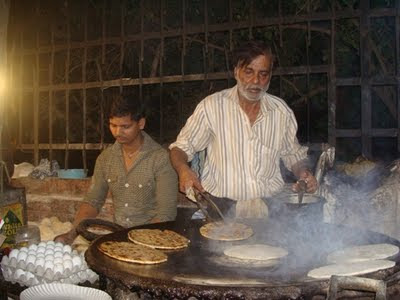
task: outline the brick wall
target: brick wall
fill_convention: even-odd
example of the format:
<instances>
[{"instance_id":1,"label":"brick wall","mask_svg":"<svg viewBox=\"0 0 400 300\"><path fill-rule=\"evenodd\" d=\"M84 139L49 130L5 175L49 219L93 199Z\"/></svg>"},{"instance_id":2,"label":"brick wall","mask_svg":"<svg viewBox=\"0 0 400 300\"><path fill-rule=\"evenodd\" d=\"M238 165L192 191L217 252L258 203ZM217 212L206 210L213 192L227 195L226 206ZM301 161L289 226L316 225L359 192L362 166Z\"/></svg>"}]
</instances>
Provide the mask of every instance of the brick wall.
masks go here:
<instances>
[{"instance_id":1,"label":"brick wall","mask_svg":"<svg viewBox=\"0 0 400 300\"><path fill-rule=\"evenodd\" d=\"M57 216L62 222L69 221L73 221L76 212L83 199L90 184L90 178L86 179L76 179L46 178L42 180L26 177L22 177L12 180L12 185L25 188L27 204L27 209L28 221L32 221L37 222L42 220L43 218ZM105 203L98 217L107 220L113 221L113 208L111 195L108 195ZM194 207L183 195L179 193L178 198L178 207Z\"/></svg>"}]
</instances>

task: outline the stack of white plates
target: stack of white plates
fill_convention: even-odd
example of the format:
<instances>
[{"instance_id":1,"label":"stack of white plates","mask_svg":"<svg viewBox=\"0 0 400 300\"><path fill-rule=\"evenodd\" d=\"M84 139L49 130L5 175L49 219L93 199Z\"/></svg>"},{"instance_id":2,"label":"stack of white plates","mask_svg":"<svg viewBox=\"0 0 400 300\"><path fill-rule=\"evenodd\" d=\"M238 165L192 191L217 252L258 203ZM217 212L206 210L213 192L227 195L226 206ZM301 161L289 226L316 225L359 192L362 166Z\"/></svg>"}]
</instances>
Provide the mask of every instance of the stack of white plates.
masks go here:
<instances>
[{"instance_id":1,"label":"stack of white plates","mask_svg":"<svg viewBox=\"0 0 400 300\"><path fill-rule=\"evenodd\" d=\"M23 291L20 295L20 300L55 300L53 299L62 300L113 300L108 294L103 291L97 289L69 284L53 283L49 284L43 284L34 286L27 289Z\"/></svg>"}]
</instances>

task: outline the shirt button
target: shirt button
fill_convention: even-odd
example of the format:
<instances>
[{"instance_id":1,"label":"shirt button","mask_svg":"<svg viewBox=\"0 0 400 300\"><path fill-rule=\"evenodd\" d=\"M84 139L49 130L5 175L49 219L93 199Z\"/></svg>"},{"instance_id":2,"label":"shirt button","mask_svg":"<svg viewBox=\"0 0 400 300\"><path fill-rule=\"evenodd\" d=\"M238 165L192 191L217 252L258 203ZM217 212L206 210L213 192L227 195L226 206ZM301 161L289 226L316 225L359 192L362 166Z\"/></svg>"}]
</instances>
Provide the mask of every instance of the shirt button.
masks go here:
<instances>
[{"instance_id":1,"label":"shirt button","mask_svg":"<svg viewBox=\"0 0 400 300\"><path fill-rule=\"evenodd\" d=\"M125 183L125 187L129 188L127 187L129 187L129 183Z\"/></svg>"},{"instance_id":2,"label":"shirt button","mask_svg":"<svg viewBox=\"0 0 400 300\"><path fill-rule=\"evenodd\" d=\"M128 203L125 203L125 207L128 207Z\"/></svg>"},{"instance_id":3,"label":"shirt button","mask_svg":"<svg viewBox=\"0 0 400 300\"><path fill-rule=\"evenodd\" d=\"M111 182L111 179L107 179L107 182Z\"/></svg>"},{"instance_id":4,"label":"shirt button","mask_svg":"<svg viewBox=\"0 0 400 300\"><path fill-rule=\"evenodd\" d=\"M131 220L129 218L125 218L127 219L125 220L129 222Z\"/></svg>"},{"instance_id":5,"label":"shirt button","mask_svg":"<svg viewBox=\"0 0 400 300\"><path fill-rule=\"evenodd\" d=\"M139 184L138 187L141 188L143 187L142 184Z\"/></svg>"}]
</instances>

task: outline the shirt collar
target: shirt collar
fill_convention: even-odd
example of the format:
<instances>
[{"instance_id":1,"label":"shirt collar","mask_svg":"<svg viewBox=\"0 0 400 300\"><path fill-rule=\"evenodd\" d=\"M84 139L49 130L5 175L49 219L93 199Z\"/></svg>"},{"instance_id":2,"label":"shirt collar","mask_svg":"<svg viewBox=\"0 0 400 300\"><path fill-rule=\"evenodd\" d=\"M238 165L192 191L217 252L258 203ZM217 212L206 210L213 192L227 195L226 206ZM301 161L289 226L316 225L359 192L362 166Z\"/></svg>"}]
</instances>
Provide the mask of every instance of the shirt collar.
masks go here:
<instances>
[{"instance_id":1,"label":"shirt collar","mask_svg":"<svg viewBox=\"0 0 400 300\"><path fill-rule=\"evenodd\" d=\"M140 152L145 152L150 151L155 148L154 147L155 142L153 140L146 132L142 131L143 136L144 138L143 143L141 147ZM122 157L122 145L116 141L115 141L112 147L114 148L112 149L115 154Z\"/></svg>"}]
</instances>

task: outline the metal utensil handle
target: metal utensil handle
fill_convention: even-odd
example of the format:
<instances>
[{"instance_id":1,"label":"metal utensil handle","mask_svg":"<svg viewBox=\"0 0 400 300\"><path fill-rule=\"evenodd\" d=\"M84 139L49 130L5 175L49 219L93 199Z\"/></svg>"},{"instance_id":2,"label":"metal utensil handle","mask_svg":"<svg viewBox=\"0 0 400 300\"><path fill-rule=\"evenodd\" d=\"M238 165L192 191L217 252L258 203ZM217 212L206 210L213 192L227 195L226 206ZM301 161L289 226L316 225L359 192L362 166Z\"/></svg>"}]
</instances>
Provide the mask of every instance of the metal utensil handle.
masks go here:
<instances>
[{"instance_id":1,"label":"metal utensil handle","mask_svg":"<svg viewBox=\"0 0 400 300\"><path fill-rule=\"evenodd\" d=\"M217 205L214 202L211 198L209 193L205 192L205 193L199 191L199 193L207 202L211 204L223 221L225 222L225 218L224 216Z\"/></svg>"},{"instance_id":2,"label":"metal utensil handle","mask_svg":"<svg viewBox=\"0 0 400 300\"><path fill-rule=\"evenodd\" d=\"M336 300L337 298L338 290L353 290L362 291L375 292L375 300L386 300L386 285L385 281L366 278L357 277L349 276L342 276L332 275L330 279L329 287L326 300Z\"/></svg>"},{"instance_id":3,"label":"metal utensil handle","mask_svg":"<svg viewBox=\"0 0 400 300\"><path fill-rule=\"evenodd\" d=\"M206 218L209 222L214 222L214 219L210 216L208 212L199 201L201 199L198 199L200 194L199 193L195 188L194 192L194 196L195 194L196 201L194 202L197 206L202 212Z\"/></svg>"}]
</instances>

